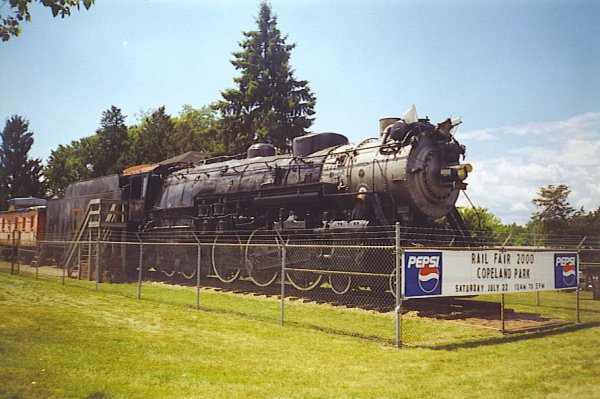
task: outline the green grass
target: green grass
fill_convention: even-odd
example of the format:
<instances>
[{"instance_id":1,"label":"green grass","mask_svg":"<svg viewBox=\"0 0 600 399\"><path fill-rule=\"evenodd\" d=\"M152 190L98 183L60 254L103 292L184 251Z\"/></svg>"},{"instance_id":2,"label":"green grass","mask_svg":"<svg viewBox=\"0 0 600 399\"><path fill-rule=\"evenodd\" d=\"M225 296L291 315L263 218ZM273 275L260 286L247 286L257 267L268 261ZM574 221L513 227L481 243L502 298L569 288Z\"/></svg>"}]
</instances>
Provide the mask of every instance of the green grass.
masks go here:
<instances>
[{"instance_id":1,"label":"green grass","mask_svg":"<svg viewBox=\"0 0 600 399\"><path fill-rule=\"evenodd\" d=\"M377 340L393 344L395 340L395 325L393 312L386 313L341 307L287 300L284 307L286 325L310 327L329 332ZM233 314L273 323L281 323L281 303L278 297L267 297L253 294L243 295L217 291L203 288L200 295L200 307L204 310ZM498 335L497 331L460 323L420 318L411 313L403 316L403 342L409 344L451 342L462 339L473 339ZM161 303L189 307L196 307L196 288L144 282L141 291L143 299ZM99 290L137 299L137 283L130 284L99 284ZM68 286L95 290L95 282L72 279L65 279ZM59 278L43 277L47 279L59 281Z\"/></svg>"},{"instance_id":2,"label":"green grass","mask_svg":"<svg viewBox=\"0 0 600 399\"><path fill-rule=\"evenodd\" d=\"M436 397L474 398L573 397L599 397L600 326L590 324L558 332L507 337L494 336L482 341L439 348L406 348L399 350L385 343L300 327L302 322L328 326L333 330L364 331L366 336L377 328L394 331L392 316L291 302L286 310L291 323L284 328L279 327L279 302L268 298L202 291L201 305L220 311L194 311L194 290L153 285L144 286L143 296L154 300L141 301L126 297L134 295L130 285L102 285L100 292L57 284L59 280L35 279L30 276L12 276L0 271L0 397L39 398L94 398L293 397L303 398L400 397L413 398ZM449 323L435 322L437 328ZM345 323L364 324L350 327Z\"/></svg>"},{"instance_id":3,"label":"green grass","mask_svg":"<svg viewBox=\"0 0 600 399\"><path fill-rule=\"evenodd\" d=\"M517 312L538 314L545 317L554 318L575 322L577 317L577 299L576 292L570 291L541 291L539 294L539 306L536 302L536 292L523 293L505 294L505 300L506 308L514 309ZM600 322L600 301L592 299L592 293L588 291L580 291L580 320L583 322ZM473 299L494 302L500 302L500 295L482 295Z\"/></svg>"}]
</instances>

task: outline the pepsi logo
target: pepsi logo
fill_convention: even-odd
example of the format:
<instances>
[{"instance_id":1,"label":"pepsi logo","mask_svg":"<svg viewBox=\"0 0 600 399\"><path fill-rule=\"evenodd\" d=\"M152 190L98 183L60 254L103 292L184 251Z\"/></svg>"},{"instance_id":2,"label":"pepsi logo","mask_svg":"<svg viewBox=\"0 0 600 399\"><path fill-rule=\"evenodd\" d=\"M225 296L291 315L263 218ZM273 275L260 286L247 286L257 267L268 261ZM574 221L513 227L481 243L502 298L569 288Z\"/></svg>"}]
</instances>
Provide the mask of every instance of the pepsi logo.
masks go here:
<instances>
[{"instance_id":1,"label":"pepsi logo","mask_svg":"<svg viewBox=\"0 0 600 399\"><path fill-rule=\"evenodd\" d=\"M423 293L430 294L436 291L440 283L440 277L441 255L414 255L408 257L407 267L410 269L414 268L418 270L417 281L419 287Z\"/></svg>"},{"instance_id":2,"label":"pepsi logo","mask_svg":"<svg viewBox=\"0 0 600 399\"><path fill-rule=\"evenodd\" d=\"M576 257L572 256L557 256L555 266L561 269L561 273L563 281L565 285L570 286L574 285L576 277Z\"/></svg>"},{"instance_id":3,"label":"pepsi logo","mask_svg":"<svg viewBox=\"0 0 600 399\"><path fill-rule=\"evenodd\" d=\"M567 288L573 288L577 286L577 254L573 253L554 254L554 285L556 289Z\"/></svg>"},{"instance_id":4,"label":"pepsi logo","mask_svg":"<svg viewBox=\"0 0 600 399\"><path fill-rule=\"evenodd\" d=\"M420 269L425 267L434 268L438 268L440 264L441 256L439 255L412 255L408 257L408 268L414 267Z\"/></svg>"},{"instance_id":5,"label":"pepsi logo","mask_svg":"<svg viewBox=\"0 0 600 399\"><path fill-rule=\"evenodd\" d=\"M418 279L418 283L423 292L427 293L431 293L435 291L438 286L440 278L439 275L439 269L436 267L431 267L428 263L424 267L419 270Z\"/></svg>"}]
</instances>

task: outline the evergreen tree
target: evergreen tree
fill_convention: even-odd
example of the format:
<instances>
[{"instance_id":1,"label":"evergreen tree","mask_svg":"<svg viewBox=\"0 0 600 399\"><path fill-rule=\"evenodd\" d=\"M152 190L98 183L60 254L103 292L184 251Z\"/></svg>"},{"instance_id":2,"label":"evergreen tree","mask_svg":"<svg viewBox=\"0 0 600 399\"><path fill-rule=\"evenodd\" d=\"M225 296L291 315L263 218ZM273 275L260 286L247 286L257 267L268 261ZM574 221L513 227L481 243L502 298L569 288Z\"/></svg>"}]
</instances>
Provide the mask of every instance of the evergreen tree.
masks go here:
<instances>
[{"instance_id":1,"label":"evergreen tree","mask_svg":"<svg viewBox=\"0 0 600 399\"><path fill-rule=\"evenodd\" d=\"M134 129L135 136L130 139L133 141L132 148L132 159L138 164L159 162L175 155L175 151L172 142L175 126L170 115L167 114L163 105L155 111L149 116L144 118L138 129Z\"/></svg>"},{"instance_id":2,"label":"evergreen tree","mask_svg":"<svg viewBox=\"0 0 600 399\"><path fill-rule=\"evenodd\" d=\"M128 141L128 129L124 122L125 118L119 108L111 105L111 108L103 112L101 122L101 126L96 133L98 137L98 146L93 159L93 176L97 177L111 174L118 173L124 168L123 157L127 153Z\"/></svg>"},{"instance_id":3,"label":"evergreen tree","mask_svg":"<svg viewBox=\"0 0 600 399\"><path fill-rule=\"evenodd\" d=\"M226 90L221 93L224 100L218 102L215 108L221 112L220 130L223 135L224 148L226 152L243 152L253 141L269 142L283 151L290 151L292 139L305 133L313 121L314 107L316 101L305 80L296 80L289 64L291 50L295 48L295 44L286 44L287 36L283 36L277 26L277 19L268 4L262 2L257 20L258 29L254 31L244 32L245 39L240 45L243 50L233 53L234 58L231 62L237 70L241 70L241 76L234 79L238 88Z\"/></svg>"},{"instance_id":4,"label":"evergreen tree","mask_svg":"<svg viewBox=\"0 0 600 399\"><path fill-rule=\"evenodd\" d=\"M0 135L2 142L0 148L0 170L2 171L0 175L0 209L5 209L6 205L6 199L31 196L38 197L43 197L45 193L44 184L42 181L42 167L40 159L32 159L27 156L34 141L33 136L33 132L29 132L29 122L20 116L15 115L6 121L6 125L3 131Z\"/></svg>"}]
</instances>

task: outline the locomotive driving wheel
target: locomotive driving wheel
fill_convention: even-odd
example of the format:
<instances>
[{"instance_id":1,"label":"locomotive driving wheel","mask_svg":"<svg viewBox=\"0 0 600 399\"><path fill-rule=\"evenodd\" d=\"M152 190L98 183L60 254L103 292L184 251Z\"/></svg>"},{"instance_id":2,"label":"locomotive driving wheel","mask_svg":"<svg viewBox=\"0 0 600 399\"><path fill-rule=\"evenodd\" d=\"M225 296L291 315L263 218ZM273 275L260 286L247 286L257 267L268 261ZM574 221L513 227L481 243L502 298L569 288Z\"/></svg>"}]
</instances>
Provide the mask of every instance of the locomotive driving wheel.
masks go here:
<instances>
[{"instance_id":1,"label":"locomotive driving wheel","mask_svg":"<svg viewBox=\"0 0 600 399\"><path fill-rule=\"evenodd\" d=\"M319 286L322 280L322 274L309 270L314 269L314 265L318 264L320 254L318 248L310 247L287 247L287 265L291 270L286 270L287 278L291 285L297 289L303 291L309 291Z\"/></svg>"},{"instance_id":2,"label":"locomotive driving wheel","mask_svg":"<svg viewBox=\"0 0 600 399\"><path fill-rule=\"evenodd\" d=\"M350 275L341 273L331 273L329 276L329 283L333 292L339 295L342 295L348 292L352 287L352 278Z\"/></svg>"},{"instance_id":3,"label":"locomotive driving wheel","mask_svg":"<svg viewBox=\"0 0 600 399\"><path fill-rule=\"evenodd\" d=\"M240 267L243 257L242 242L237 234L232 236L217 235L214 240L211 252L211 257L213 269L218 279L226 283L230 283L236 280L239 276L241 272Z\"/></svg>"},{"instance_id":4,"label":"locomotive driving wheel","mask_svg":"<svg viewBox=\"0 0 600 399\"><path fill-rule=\"evenodd\" d=\"M257 229L252 232L248 239L245 254L246 267L247 267L249 276L254 283L259 286L264 287L268 286L276 280L281 266L281 249L279 241L277 238L261 229Z\"/></svg>"},{"instance_id":5,"label":"locomotive driving wheel","mask_svg":"<svg viewBox=\"0 0 600 399\"><path fill-rule=\"evenodd\" d=\"M167 251L168 255L166 255L158 249L159 253L158 254L158 264L161 272L168 277L172 277L176 274L177 270L175 265L170 262L173 260L177 260L177 258L172 256L169 251Z\"/></svg>"},{"instance_id":6,"label":"locomotive driving wheel","mask_svg":"<svg viewBox=\"0 0 600 399\"><path fill-rule=\"evenodd\" d=\"M341 295L345 294L353 288L353 282L352 275L347 272L349 267L356 264L356 253L353 248L336 246L331 248L331 253L330 255L332 271L329 275L329 283L334 293ZM347 244L342 242L342 245Z\"/></svg>"},{"instance_id":7,"label":"locomotive driving wheel","mask_svg":"<svg viewBox=\"0 0 600 399\"><path fill-rule=\"evenodd\" d=\"M180 273L183 277L187 279L191 279L195 277L197 270L197 266L192 263L188 260L190 259L189 254L185 253L189 256L186 259L187 261L178 267L180 269Z\"/></svg>"}]
</instances>

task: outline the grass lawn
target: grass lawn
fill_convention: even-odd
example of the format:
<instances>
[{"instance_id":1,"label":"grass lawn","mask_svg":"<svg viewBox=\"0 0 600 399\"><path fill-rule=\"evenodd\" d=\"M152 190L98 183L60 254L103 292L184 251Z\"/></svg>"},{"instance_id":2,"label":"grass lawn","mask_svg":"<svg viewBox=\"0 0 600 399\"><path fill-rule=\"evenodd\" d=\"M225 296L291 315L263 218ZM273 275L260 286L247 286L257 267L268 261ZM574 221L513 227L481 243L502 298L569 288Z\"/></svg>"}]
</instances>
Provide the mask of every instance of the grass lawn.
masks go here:
<instances>
[{"instance_id":1,"label":"grass lawn","mask_svg":"<svg viewBox=\"0 0 600 399\"><path fill-rule=\"evenodd\" d=\"M0 398L190 398L219 397L234 398L293 397L304 398L393 397L412 398L447 397L451 398L600 397L600 328L598 324L589 324L558 332L507 337L492 337L486 340L443 348L405 348L398 350L386 343L300 327L311 320L331 331L357 332L357 336L379 335L378 328L393 333L393 319L388 315L369 317L363 312L351 312L291 302L286 309L291 323L283 329L278 324L278 303L267 298L238 296L219 292L203 292L201 305L221 311L198 311L180 304L195 304L193 290L155 285L144 287L144 296L156 300L140 301L128 297L135 291L128 285L103 286L99 292L57 284L57 280L34 279L30 276L12 276L0 271ZM232 312L232 308L241 309L240 314ZM447 328L442 321L439 328Z\"/></svg>"}]
</instances>

